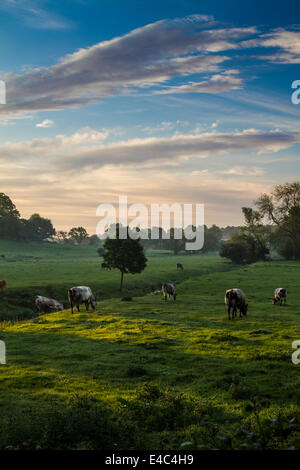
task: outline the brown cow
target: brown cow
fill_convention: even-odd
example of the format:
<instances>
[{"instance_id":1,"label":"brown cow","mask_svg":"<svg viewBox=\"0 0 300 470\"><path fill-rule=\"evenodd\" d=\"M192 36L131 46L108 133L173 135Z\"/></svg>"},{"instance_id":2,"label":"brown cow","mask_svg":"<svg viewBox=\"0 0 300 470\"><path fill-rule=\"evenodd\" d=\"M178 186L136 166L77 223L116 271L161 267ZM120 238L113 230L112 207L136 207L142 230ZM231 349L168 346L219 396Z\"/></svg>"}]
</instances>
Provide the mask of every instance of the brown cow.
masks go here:
<instances>
[{"instance_id":1,"label":"brown cow","mask_svg":"<svg viewBox=\"0 0 300 470\"><path fill-rule=\"evenodd\" d=\"M228 320L230 320L230 312L232 307L232 318L233 320L236 315L237 309L241 310L240 311L240 316L241 318L243 313L247 318L248 303L247 305L245 295L243 291L239 289L234 288L226 291L225 296L225 304L227 307L228 316Z\"/></svg>"},{"instance_id":2,"label":"brown cow","mask_svg":"<svg viewBox=\"0 0 300 470\"><path fill-rule=\"evenodd\" d=\"M6 286L6 281L4 280L0 280L0 288L2 292L5 292Z\"/></svg>"},{"instance_id":3,"label":"brown cow","mask_svg":"<svg viewBox=\"0 0 300 470\"><path fill-rule=\"evenodd\" d=\"M177 271L179 269L183 271L184 269L182 264L181 263L177 263Z\"/></svg>"}]
</instances>

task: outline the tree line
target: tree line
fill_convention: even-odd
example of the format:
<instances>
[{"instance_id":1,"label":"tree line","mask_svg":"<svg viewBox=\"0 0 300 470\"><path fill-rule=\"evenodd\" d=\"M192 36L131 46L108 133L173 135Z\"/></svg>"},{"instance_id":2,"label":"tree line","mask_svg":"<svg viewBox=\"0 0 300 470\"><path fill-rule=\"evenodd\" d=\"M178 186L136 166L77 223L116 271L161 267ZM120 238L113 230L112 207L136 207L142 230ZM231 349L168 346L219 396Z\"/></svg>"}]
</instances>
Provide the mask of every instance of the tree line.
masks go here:
<instances>
[{"instance_id":1,"label":"tree line","mask_svg":"<svg viewBox=\"0 0 300 470\"><path fill-rule=\"evenodd\" d=\"M55 241L59 243L63 243L80 244L84 242L92 244L97 244L98 238L96 235L90 237L84 227L74 227L68 232L60 231L56 231L50 219L42 217L37 213L32 214L28 219L22 218L21 217L20 213L8 195L0 192L0 239L5 239L15 241L31 241L42 242L48 240Z\"/></svg>"},{"instance_id":2,"label":"tree line","mask_svg":"<svg viewBox=\"0 0 300 470\"><path fill-rule=\"evenodd\" d=\"M158 226L159 239L151 239L149 230L141 229L140 244L143 249L164 250L171 251L175 254L183 253L188 254L199 254L207 252L219 251L221 256L230 259L233 263L246 264L258 261L265 261L269 259L271 250L275 250L286 259L300 260L300 182L278 184L270 194L263 194L254 202L255 208L247 207L242 208L244 223L241 227L228 226L224 228L214 225L210 227L204 226L204 246L199 251L185 251L186 240L183 233L181 238L177 237L178 228L172 228L167 232ZM84 227L74 227L69 231L56 231L50 219L44 218L35 212L28 220L21 217L19 212L7 194L0 193L0 238L18 241L41 241L49 240L65 244L90 244L98 246L98 255L103 256L105 252L104 246L96 235L89 235Z\"/></svg>"},{"instance_id":3,"label":"tree line","mask_svg":"<svg viewBox=\"0 0 300 470\"><path fill-rule=\"evenodd\" d=\"M254 202L255 208L243 207L244 224L240 229L238 233L234 233L230 238L228 242L222 244L220 250L220 256L231 259L234 263L241 264L247 264L259 261L265 261L270 259L270 250L275 250L286 259L295 260L300 260L300 182L294 182L292 183L286 183L275 186L274 190L269 194L264 193Z\"/></svg>"},{"instance_id":4,"label":"tree line","mask_svg":"<svg viewBox=\"0 0 300 470\"><path fill-rule=\"evenodd\" d=\"M81 226L71 228L69 231L57 230L56 231L50 219L42 217L35 212L29 219L21 218L20 213L8 195L0 192L0 239L6 239L16 241L35 241L39 242L46 241L53 241L57 243L82 245L87 244L98 246L100 247L101 242L97 235L89 235L86 229ZM151 239L149 229L148 239L144 239L141 235L141 244L144 249L171 250L175 255L184 250L184 247L187 240L183 236L181 240L176 237L176 233L179 229L172 228L167 232L162 228L158 227L159 239ZM211 227L204 226L204 230L205 240L202 252L215 251L219 249L220 242L224 233L228 233L232 230L235 231L239 229L235 227L227 227L223 229L214 225ZM140 235L146 231L142 229Z\"/></svg>"}]
</instances>

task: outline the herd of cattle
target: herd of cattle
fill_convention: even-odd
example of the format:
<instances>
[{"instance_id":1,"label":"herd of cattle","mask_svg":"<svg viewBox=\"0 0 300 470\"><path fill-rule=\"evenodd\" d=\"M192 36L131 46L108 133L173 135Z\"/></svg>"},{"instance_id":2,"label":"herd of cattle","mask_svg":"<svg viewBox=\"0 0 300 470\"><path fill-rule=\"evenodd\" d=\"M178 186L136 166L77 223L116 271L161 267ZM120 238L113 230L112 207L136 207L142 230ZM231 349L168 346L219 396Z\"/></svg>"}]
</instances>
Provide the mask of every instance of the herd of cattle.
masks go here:
<instances>
[{"instance_id":1,"label":"herd of cattle","mask_svg":"<svg viewBox=\"0 0 300 470\"><path fill-rule=\"evenodd\" d=\"M247 317L248 306L244 292L240 289L236 288L232 288L227 290L225 294L225 304L227 308L228 320L236 318L237 310L239 310L241 318L243 315ZM90 305L94 311L96 307L96 298L92 292L91 288L87 286L77 286L69 289L68 292L68 298L72 314L74 313L74 307L77 307L78 312L80 312L80 305L84 304L87 312ZM37 313L49 313L63 310L64 308L63 304L54 299L53 299L38 295L35 298L35 308ZM286 304L287 294L287 290L284 288L276 288L274 292L274 296L272 300L273 304ZM168 282L162 283L162 293L166 302L167 298L173 297L174 301L176 300L176 290L174 285ZM6 287L6 280L0 280L0 290L5 293ZM102 263L102 269L112 269L106 263ZM177 265L177 269L183 270L182 264L178 263Z\"/></svg>"},{"instance_id":2,"label":"herd of cattle","mask_svg":"<svg viewBox=\"0 0 300 470\"><path fill-rule=\"evenodd\" d=\"M244 292L240 289L234 288L226 291L225 296L225 305L227 306L228 320L230 320L230 313L232 320L236 315L238 308L240 313L240 318L243 315L247 317L248 305L246 302L246 298ZM272 300L273 304L278 304L282 305L282 303L286 304L287 294L287 290L284 288L276 288L274 292L274 296ZM232 313L230 312L232 308Z\"/></svg>"},{"instance_id":3,"label":"herd of cattle","mask_svg":"<svg viewBox=\"0 0 300 470\"><path fill-rule=\"evenodd\" d=\"M80 313L80 305L85 304L86 310L88 311L90 304L94 311L96 307L96 298L93 294L91 288L87 286L77 286L69 289L68 292L68 298L71 309L72 315L74 312L73 310L75 306ZM41 313L49 313L63 310L64 308L63 304L54 299L50 299L46 297L40 296L36 296L35 301L36 312Z\"/></svg>"}]
</instances>

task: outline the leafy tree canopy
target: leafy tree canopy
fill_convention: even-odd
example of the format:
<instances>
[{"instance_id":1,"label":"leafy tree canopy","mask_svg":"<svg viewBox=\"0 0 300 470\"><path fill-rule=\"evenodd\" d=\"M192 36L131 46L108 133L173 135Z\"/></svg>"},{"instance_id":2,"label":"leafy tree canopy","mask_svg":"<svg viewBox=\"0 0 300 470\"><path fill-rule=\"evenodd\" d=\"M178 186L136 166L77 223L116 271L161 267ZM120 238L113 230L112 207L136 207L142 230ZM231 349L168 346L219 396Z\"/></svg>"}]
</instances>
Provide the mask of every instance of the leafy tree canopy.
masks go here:
<instances>
[{"instance_id":1,"label":"leafy tree canopy","mask_svg":"<svg viewBox=\"0 0 300 470\"><path fill-rule=\"evenodd\" d=\"M0 218L9 216L10 217L20 218L20 214L16 207L8 196L3 193L0 193Z\"/></svg>"},{"instance_id":2,"label":"leafy tree canopy","mask_svg":"<svg viewBox=\"0 0 300 470\"><path fill-rule=\"evenodd\" d=\"M80 244L86 239L88 238L88 234L85 228L80 226L81 227L75 227L70 230L68 236L72 239L77 243Z\"/></svg>"},{"instance_id":3,"label":"leafy tree canopy","mask_svg":"<svg viewBox=\"0 0 300 470\"><path fill-rule=\"evenodd\" d=\"M103 246L105 250L103 258L106 263L113 268L116 268L120 270L121 274L120 290L122 290L124 274L129 273L134 274L142 272L146 266L147 260L144 251L139 239L134 240L128 237L128 227L127 230L127 239L121 239L120 236L119 228L117 227L115 239L111 238L107 238L104 242Z\"/></svg>"}]
</instances>

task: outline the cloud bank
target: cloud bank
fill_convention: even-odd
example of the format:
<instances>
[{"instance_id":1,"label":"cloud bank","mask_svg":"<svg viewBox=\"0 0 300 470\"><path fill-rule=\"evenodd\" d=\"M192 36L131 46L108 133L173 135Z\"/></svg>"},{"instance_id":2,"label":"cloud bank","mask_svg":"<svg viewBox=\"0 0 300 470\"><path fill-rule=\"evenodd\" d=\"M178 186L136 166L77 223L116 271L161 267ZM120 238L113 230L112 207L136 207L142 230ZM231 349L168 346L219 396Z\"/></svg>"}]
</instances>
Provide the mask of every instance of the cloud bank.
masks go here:
<instances>
[{"instance_id":1,"label":"cloud bank","mask_svg":"<svg viewBox=\"0 0 300 470\"><path fill-rule=\"evenodd\" d=\"M260 57L277 63L300 63L300 31L296 28L289 30L280 28L261 35L255 27L236 28L232 27L224 28L207 15L193 15L188 17L171 20L162 20L136 29L122 36L98 43L90 47L81 49L63 57L54 65L32 69L18 75L9 73L4 76L7 86L7 105L0 110L0 115L16 114L79 107L98 102L110 96L140 92L146 89L155 94L186 93L217 93L243 88L244 80L237 69L232 69L226 65L231 58L227 53L238 52L246 48L261 48ZM183 80L182 84L171 85L167 82L175 79ZM271 49L272 53L267 57L265 52ZM196 76L197 80L186 80Z\"/></svg>"},{"instance_id":2,"label":"cloud bank","mask_svg":"<svg viewBox=\"0 0 300 470\"><path fill-rule=\"evenodd\" d=\"M134 30L123 36L99 43L61 58L57 64L47 67L36 68L19 75L7 74L3 77L7 83L7 104L1 113L10 113L31 112L43 110L56 110L68 107L77 107L97 102L106 97L156 87L165 83L175 77L185 77L197 74L204 74L206 78L199 83L199 87L205 90L205 80L209 83L206 92L217 93L225 89L234 89L242 83L242 78L236 79L220 75L208 76L222 72L221 67L229 58L222 52L239 48L239 41L250 37L256 32L256 28L216 28L216 24L208 16L194 15L186 18L171 20L161 20Z\"/></svg>"},{"instance_id":3,"label":"cloud bank","mask_svg":"<svg viewBox=\"0 0 300 470\"><path fill-rule=\"evenodd\" d=\"M300 134L278 131L263 132L253 129L238 132L224 133L213 131L201 133L174 135L168 138L155 137L142 139L132 139L115 143L105 143L111 130L83 128L70 135L59 134L52 138L37 138L27 141L3 143L0 148L1 189L12 197L24 216L30 216L34 208L52 219L58 229L68 228L78 221L94 234L96 224L95 209L102 202L116 202L119 194L127 194L131 202L152 203L157 202L205 203L207 213L206 220L208 224L217 222L224 225L241 222L240 205L251 205L253 199L261 192L269 190L274 184L274 178L262 165L261 156L259 167L256 160L248 157L252 153L272 153L289 148L300 142ZM268 165L269 155L264 161ZM271 157L269 170L273 164ZM277 176L281 182L281 174Z\"/></svg>"},{"instance_id":4,"label":"cloud bank","mask_svg":"<svg viewBox=\"0 0 300 470\"><path fill-rule=\"evenodd\" d=\"M179 164L193 157L202 158L219 154L225 154L232 152L256 151L260 153L269 152L276 152L289 147L300 142L300 133L289 133L276 130L265 132L253 129L248 129L241 132L220 133L214 132L175 135L171 137L154 137L142 139L134 139L108 144L102 144L108 134L107 130L97 131L85 128L70 136L58 135L54 138L35 138L30 141L8 142L0 145L0 160L4 161L9 160L13 157L14 161L39 158L43 155L44 163L53 164L58 168L68 171L78 171L78 169L97 169L108 165L119 166L131 166L135 165L139 167L160 165L162 161L169 165Z\"/></svg>"}]
</instances>

